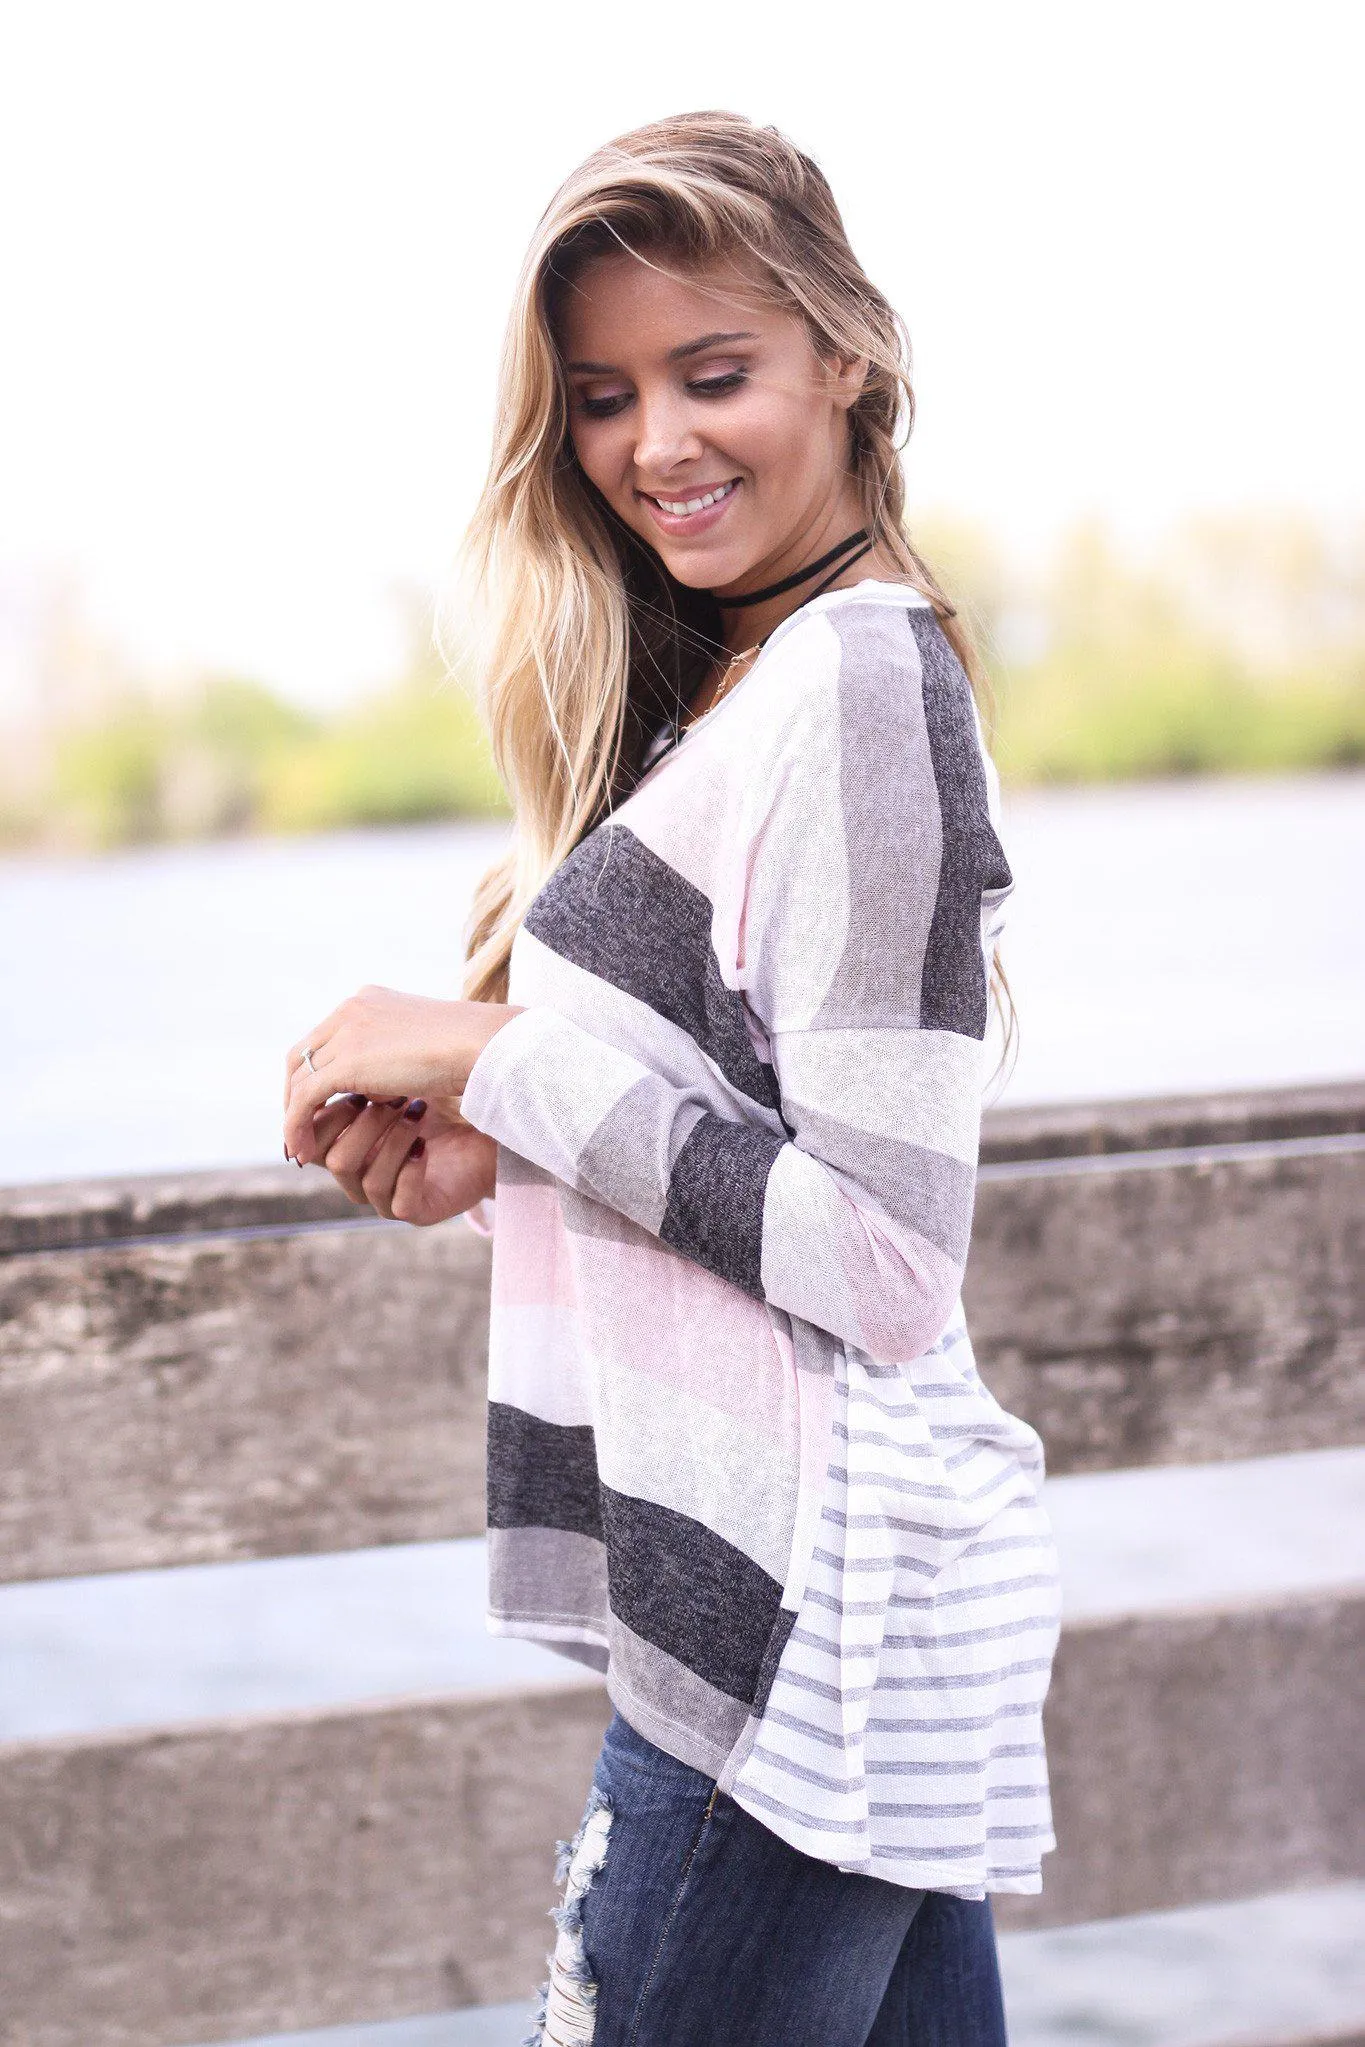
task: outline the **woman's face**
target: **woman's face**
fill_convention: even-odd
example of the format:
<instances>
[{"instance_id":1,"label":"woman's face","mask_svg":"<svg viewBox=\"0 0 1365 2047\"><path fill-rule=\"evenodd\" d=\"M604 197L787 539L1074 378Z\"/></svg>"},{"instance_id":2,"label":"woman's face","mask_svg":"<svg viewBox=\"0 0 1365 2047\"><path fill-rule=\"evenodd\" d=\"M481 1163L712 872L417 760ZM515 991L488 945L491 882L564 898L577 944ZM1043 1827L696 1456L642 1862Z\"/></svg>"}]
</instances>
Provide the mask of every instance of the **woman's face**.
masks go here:
<instances>
[{"instance_id":1,"label":"woman's face","mask_svg":"<svg viewBox=\"0 0 1365 2047\"><path fill-rule=\"evenodd\" d=\"M624 252L590 262L565 298L558 337L570 387L570 434L582 469L623 521L656 550L675 579L687 586L722 591L760 585L808 559L815 542L841 538L860 523L857 494L848 466L848 410L861 388L865 364L822 363L797 316L755 304L746 271L726 265L674 275Z\"/></svg>"}]
</instances>

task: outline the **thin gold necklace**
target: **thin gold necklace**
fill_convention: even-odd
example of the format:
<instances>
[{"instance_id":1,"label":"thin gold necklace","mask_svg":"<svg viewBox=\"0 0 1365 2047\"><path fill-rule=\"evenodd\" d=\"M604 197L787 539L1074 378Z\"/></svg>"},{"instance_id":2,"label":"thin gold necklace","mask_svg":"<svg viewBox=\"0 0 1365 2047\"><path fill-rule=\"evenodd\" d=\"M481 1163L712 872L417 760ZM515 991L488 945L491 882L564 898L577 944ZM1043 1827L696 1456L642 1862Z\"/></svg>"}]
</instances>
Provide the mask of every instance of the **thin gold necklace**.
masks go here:
<instances>
[{"instance_id":1,"label":"thin gold necklace","mask_svg":"<svg viewBox=\"0 0 1365 2047\"><path fill-rule=\"evenodd\" d=\"M762 641L731 656L727 664L723 677L706 709L700 712L690 712L679 726L679 734L689 730L715 707L741 677L736 671L742 663L747 663L761 651Z\"/></svg>"}]
</instances>

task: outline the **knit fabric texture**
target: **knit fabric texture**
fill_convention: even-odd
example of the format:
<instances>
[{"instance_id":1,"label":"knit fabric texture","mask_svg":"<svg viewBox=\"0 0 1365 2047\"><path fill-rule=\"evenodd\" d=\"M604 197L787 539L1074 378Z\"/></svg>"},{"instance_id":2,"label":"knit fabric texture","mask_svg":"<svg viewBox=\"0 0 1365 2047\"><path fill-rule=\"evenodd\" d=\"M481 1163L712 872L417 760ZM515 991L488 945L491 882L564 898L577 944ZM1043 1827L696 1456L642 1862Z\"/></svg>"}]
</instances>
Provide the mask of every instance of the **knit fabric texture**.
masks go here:
<instances>
[{"instance_id":1,"label":"knit fabric texture","mask_svg":"<svg viewBox=\"0 0 1365 2047\"><path fill-rule=\"evenodd\" d=\"M854 1871L965 1896L1040 1889L1040 1857L1054 1845L1040 1715L1059 1627L1056 1553L1039 1495L1044 1453L1035 1431L997 1404L977 1372L960 1296L975 1199L991 961L1014 880L999 837L999 788L967 677L926 600L875 579L815 599L782 622L751 669L580 843L535 897L513 942L508 1001L523 1006L477 1057L463 1114L498 1143L496 1194L470 1221L493 1234L488 1469L490 1627L550 1644L604 1672L612 1702L641 1735L710 1776L746 1810L800 1850Z\"/></svg>"}]
</instances>

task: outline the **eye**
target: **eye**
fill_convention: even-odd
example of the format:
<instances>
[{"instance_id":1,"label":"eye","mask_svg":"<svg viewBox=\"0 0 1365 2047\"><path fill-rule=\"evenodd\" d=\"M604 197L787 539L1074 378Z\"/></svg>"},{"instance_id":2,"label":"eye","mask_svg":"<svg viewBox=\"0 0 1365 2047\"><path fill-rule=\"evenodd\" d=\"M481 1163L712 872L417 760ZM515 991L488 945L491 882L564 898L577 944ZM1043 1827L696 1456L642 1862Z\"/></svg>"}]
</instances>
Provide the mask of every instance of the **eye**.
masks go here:
<instances>
[{"instance_id":1,"label":"eye","mask_svg":"<svg viewBox=\"0 0 1365 2047\"><path fill-rule=\"evenodd\" d=\"M721 396L737 388L747 380L747 372L741 369L708 379L689 381L688 390L707 397Z\"/></svg>"},{"instance_id":2,"label":"eye","mask_svg":"<svg viewBox=\"0 0 1365 2047\"><path fill-rule=\"evenodd\" d=\"M613 417L623 409L629 401L629 393L619 393L601 397L581 396L579 402L581 411L589 418L602 419Z\"/></svg>"}]
</instances>

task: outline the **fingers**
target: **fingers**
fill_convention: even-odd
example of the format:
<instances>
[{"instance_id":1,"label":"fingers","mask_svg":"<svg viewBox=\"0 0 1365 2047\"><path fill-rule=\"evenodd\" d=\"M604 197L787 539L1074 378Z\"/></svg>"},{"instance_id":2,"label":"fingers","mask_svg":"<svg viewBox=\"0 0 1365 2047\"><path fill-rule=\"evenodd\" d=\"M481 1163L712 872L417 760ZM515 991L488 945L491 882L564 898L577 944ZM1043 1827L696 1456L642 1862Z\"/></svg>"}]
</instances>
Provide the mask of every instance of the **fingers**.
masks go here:
<instances>
[{"instance_id":1,"label":"fingers","mask_svg":"<svg viewBox=\"0 0 1365 2047\"><path fill-rule=\"evenodd\" d=\"M312 1135L318 1162L322 1163L326 1155L342 1134L356 1124L368 1106L366 1098L358 1094L348 1094L328 1103L314 1114ZM285 1154L293 1163L302 1164L297 1158L293 1158L286 1144Z\"/></svg>"},{"instance_id":2,"label":"fingers","mask_svg":"<svg viewBox=\"0 0 1365 2047\"><path fill-rule=\"evenodd\" d=\"M366 1162L360 1181L364 1198L376 1212L390 1220L396 1219L393 1204L397 1181L415 1146L420 1145L425 1151L425 1140L421 1135L417 1120L403 1112L397 1116Z\"/></svg>"},{"instance_id":3,"label":"fingers","mask_svg":"<svg viewBox=\"0 0 1365 2047\"><path fill-rule=\"evenodd\" d=\"M370 1102L332 1132L322 1118L318 1119L316 1162L331 1172L352 1202L364 1206L376 1206L381 1214L389 1212L381 1204L389 1199L397 1170L418 1132L418 1119L405 1113L406 1108L426 1108L423 1103ZM389 1162L387 1177L370 1178L372 1170L379 1159ZM372 1189L378 1190L379 1202L374 1201Z\"/></svg>"},{"instance_id":4,"label":"fingers","mask_svg":"<svg viewBox=\"0 0 1365 2047\"><path fill-rule=\"evenodd\" d=\"M335 1028L340 1012L340 1005L315 1025L308 1035L296 1041L286 1054L283 1106L288 1113L294 1083L298 1077L309 1078L309 1068L303 1056L305 1049L311 1052L315 1066L320 1066L319 1051ZM327 1089L323 1099L334 1089Z\"/></svg>"},{"instance_id":5,"label":"fingers","mask_svg":"<svg viewBox=\"0 0 1365 2047\"><path fill-rule=\"evenodd\" d=\"M283 1137L286 1154L305 1164L317 1161L319 1156L314 1143L314 1127L317 1114L342 1085L334 1069L324 1066L319 1060L316 1073L311 1073L305 1065L297 1069L290 1088L284 1121Z\"/></svg>"}]
</instances>

